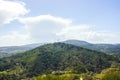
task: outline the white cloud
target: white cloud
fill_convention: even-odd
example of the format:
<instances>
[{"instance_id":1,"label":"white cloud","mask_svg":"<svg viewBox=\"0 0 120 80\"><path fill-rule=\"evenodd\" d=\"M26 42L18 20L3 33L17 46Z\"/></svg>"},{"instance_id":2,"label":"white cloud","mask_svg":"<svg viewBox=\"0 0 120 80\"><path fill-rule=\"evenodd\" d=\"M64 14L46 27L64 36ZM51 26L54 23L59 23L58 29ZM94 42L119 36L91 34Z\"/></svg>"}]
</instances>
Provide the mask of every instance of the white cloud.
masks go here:
<instances>
[{"instance_id":1,"label":"white cloud","mask_svg":"<svg viewBox=\"0 0 120 80\"><path fill-rule=\"evenodd\" d=\"M99 32L95 31L90 31L92 32L88 32L87 31L88 35L87 41L94 43L112 43L110 44L114 43L112 44L116 43L119 43L120 39L119 37L119 33L107 32L97 31Z\"/></svg>"},{"instance_id":2,"label":"white cloud","mask_svg":"<svg viewBox=\"0 0 120 80\"><path fill-rule=\"evenodd\" d=\"M75 25L73 21L69 19L62 18L49 15L42 15L40 16L24 18L21 18L20 21L22 23L26 26L23 27L25 27L29 35L31 40L34 42L50 42L58 40L62 40L73 39L83 40L88 41L94 43L114 43L118 36L115 34L113 34L109 32L93 31L94 25L88 25L84 24L80 25Z\"/></svg>"},{"instance_id":3,"label":"white cloud","mask_svg":"<svg viewBox=\"0 0 120 80\"><path fill-rule=\"evenodd\" d=\"M60 37L56 35L58 33L64 28L70 25L72 21L71 20L58 17L56 17L49 15L43 15L39 16L26 18L22 18L21 17L20 22L24 24L26 29L28 32L32 40L36 42L50 42L55 41Z\"/></svg>"},{"instance_id":4,"label":"white cloud","mask_svg":"<svg viewBox=\"0 0 120 80\"><path fill-rule=\"evenodd\" d=\"M11 46L21 45L29 43L28 40L28 35L17 33L19 32L11 32L11 33L4 35L3 34L0 38L0 46L7 46L5 45L10 46L13 45Z\"/></svg>"},{"instance_id":5,"label":"white cloud","mask_svg":"<svg viewBox=\"0 0 120 80\"><path fill-rule=\"evenodd\" d=\"M0 0L0 24L3 24L10 23L10 21L12 21L20 16L24 15L30 11L25 8L25 3L21 2L14 1Z\"/></svg>"},{"instance_id":6,"label":"white cloud","mask_svg":"<svg viewBox=\"0 0 120 80\"><path fill-rule=\"evenodd\" d=\"M94 29L94 24L93 26L91 25L87 25L83 24L85 25L76 25L78 26L75 25L64 28L61 32L62 33L58 33L58 35L64 37L64 39L67 39L65 40L70 39L75 39L87 41L93 43L118 43L120 39L120 38L117 37L119 36L118 33L107 32L103 31L96 31L92 30Z\"/></svg>"},{"instance_id":7,"label":"white cloud","mask_svg":"<svg viewBox=\"0 0 120 80\"><path fill-rule=\"evenodd\" d=\"M94 43L116 43L120 41L119 35L116 33L112 34L114 33L108 32L96 31L92 30L97 26L84 24L79 25L75 25L73 21L69 19L58 17L53 16L49 15L39 15L41 16L29 17L23 18L19 18L19 20L24 26L24 32L26 32L27 33L18 32L20 31L13 32L9 34L5 35L2 35L0 38L0 46L5 45L18 45L30 43L48 42L53 42L59 40L63 41L64 40L71 39L75 39L82 40Z\"/></svg>"}]
</instances>

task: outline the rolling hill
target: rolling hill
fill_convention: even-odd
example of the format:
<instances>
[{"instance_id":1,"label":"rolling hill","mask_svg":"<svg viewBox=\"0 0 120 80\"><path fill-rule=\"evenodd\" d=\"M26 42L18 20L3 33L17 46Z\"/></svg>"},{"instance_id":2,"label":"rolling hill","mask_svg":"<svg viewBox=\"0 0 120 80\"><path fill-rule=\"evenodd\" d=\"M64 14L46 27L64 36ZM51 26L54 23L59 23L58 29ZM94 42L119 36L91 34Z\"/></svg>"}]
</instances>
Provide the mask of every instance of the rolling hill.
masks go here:
<instances>
[{"instance_id":1,"label":"rolling hill","mask_svg":"<svg viewBox=\"0 0 120 80\"><path fill-rule=\"evenodd\" d=\"M89 49L98 51L106 53L111 55L120 56L120 44L95 44L89 43L85 41L75 40L68 40L61 42L63 43L70 44L81 47L88 48ZM21 46L12 46L0 47L0 58L5 57L11 56L12 55L18 53L24 52L35 48L41 46L45 44L48 44L46 43L38 43L34 44L30 44Z\"/></svg>"},{"instance_id":2,"label":"rolling hill","mask_svg":"<svg viewBox=\"0 0 120 80\"><path fill-rule=\"evenodd\" d=\"M72 44L73 45L82 47L94 50L106 53L112 55L112 54L115 55L117 54L118 56L120 53L120 44L95 44L89 43L85 41L75 40L67 40L62 43Z\"/></svg>"},{"instance_id":3,"label":"rolling hill","mask_svg":"<svg viewBox=\"0 0 120 80\"><path fill-rule=\"evenodd\" d=\"M0 59L0 71L6 71L8 74L13 72L21 77L30 77L42 74L50 74L54 71L61 71L65 72L66 71L70 71L72 73L81 73L92 72L96 73L101 71L103 69L107 68L111 66L112 62L117 62L118 60L118 59L110 55L108 55L104 53L88 49L76 46L70 44L60 43L55 43L53 44L48 44L41 46L29 51L22 53L17 54L7 58L4 58Z\"/></svg>"},{"instance_id":4,"label":"rolling hill","mask_svg":"<svg viewBox=\"0 0 120 80\"><path fill-rule=\"evenodd\" d=\"M5 57L11 56L12 55L18 53L24 52L35 48L39 46L44 45L44 43L37 43L35 44L31 44L19 46L10 46L0 47L0 58Z\"/></svg>"}]
</instances>

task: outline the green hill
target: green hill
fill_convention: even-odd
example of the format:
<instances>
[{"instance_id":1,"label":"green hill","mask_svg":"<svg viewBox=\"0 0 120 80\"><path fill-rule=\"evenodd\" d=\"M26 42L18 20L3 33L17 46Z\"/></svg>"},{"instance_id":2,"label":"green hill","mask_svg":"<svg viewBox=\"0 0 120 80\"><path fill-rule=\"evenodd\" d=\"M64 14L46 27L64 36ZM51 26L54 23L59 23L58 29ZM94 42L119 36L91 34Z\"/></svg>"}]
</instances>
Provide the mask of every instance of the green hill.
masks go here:
<instances>
[{"instance_id":1,"label":"green hill","mask_svg":"<svg viewBox=\"0 0 120 80\"><path fill-rule=\"evenodd\" d=\"M120 55L120 44L95 44L89 43L85 41L75 40L68 40L63 42L64 43L71 44L77 46L78 46L90 49L102 52L112 55Z\"/></svg>"},{"instance_id":2,"label":"green hill","mask_svg":"<svg viewBox=\"0 0 120 80\"><path fill-rule=\"evenodd\" d=\"M10 74L14 73L15 74L19 74L17 75L26 77L24 76L30 77L42 74L51 74L53 72L62 71L63 73L65 72L78 73L95 72L99 72L103 69L107 68L111 66L111 62L119 61L118 60L118 59L104 53L95 51L94 50L90 50L85 48L75 46L70 44L60 43L55 43L53 44L48 44L41 46L29 51L23 53L17 54L13 56L6 58L4 58L0 59L0 72L5 71Z\"/></svg>"},{"instance_id":3,"label":"green hill","mask_svg":"<svg viewBox=\"0 0 120 80\"><path fill-rule=\"evenodd\" d=\"M83 47L89 49L98 51L106 53L111 55L120 56L120 44L95 44L89 43L85 41L75 40L67 40L61 43L71 44L76 46ZM15 54L18 53L24 52L35 48L39 46L41 46L45 44L48 44L46 43L38 43L34 44L31 44L19 46L12 46L0 47L0 58L7 57Z\"/></svg>"}]
</instances>

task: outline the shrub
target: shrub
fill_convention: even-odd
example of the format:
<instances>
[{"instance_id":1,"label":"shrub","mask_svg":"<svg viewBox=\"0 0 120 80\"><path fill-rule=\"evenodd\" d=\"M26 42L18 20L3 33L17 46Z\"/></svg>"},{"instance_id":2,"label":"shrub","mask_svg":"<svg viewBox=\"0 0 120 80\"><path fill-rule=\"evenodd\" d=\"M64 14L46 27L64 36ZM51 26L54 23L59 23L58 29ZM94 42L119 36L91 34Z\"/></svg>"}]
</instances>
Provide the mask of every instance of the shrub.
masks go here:
<instances>
[{"instance_id":1,"label":"shrub","mask_svg":"<svg viewBox=\"0 0 120 80\"><path fill-rule=\"evenodd\" d=\"M120 72L110 72L112 73L105 74L105 76L101 79L104 80L120 80Z\"/></svg>"}]
</instances>

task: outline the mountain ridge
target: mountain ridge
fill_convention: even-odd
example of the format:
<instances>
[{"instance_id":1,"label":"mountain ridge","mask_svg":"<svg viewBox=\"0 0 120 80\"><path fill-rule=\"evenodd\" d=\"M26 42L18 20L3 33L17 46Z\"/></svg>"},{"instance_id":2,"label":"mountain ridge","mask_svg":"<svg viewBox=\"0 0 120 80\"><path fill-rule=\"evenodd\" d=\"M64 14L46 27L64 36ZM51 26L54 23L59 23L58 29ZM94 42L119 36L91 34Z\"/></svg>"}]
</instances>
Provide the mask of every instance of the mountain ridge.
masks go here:
<instances>
[{"instance_id":1,"label":"mountain ridge","mask_svg":"<svg viewBox=\"0 0 120 80\"><path fill-rule=\"evenodd\" d=\"M102 52L109 54L120 54L120 44L95 44L89 43L85 41L73 40L65 40L67 41L63 41L63 43L70 44L77 46L78 46L90 49Z\"/></svg>"},{"instance_id":2,"label":"mountain ridge","mask_svg":"<svg viewBox=\"0 0 120 80\"><path fill-rule=\"evenodd\" d=\"M74 73L83 73L89 71L96 72L100 72L102 69L110 67L111 63L111 61L115 61L118 59L116 59L112 56L108 55L104 53L92 50L80 47L69 44L61 43L55 43L51 44L47 44L36 48L26 52L17 54L7 58L4 58L0 59L0 64L1 62L0 69L1 69L0 71L9 70L10 70L14 71L17 66L18 68L18 66L22 68L23 72L19 74L21 74L29 77L32 76L33 76L41 74L49 74L53 72L54 71L67 71L69 70L73 72Z\"/></svg>"},{"instance_id":3,"label":"mountain ridge","mask_svg":"<svg viewBox=\"0 0 120 80\"><path fill-rule=\"evenodd\" d=\"M98 51L106 53L112 55L110 54L115 55L120 55L120 44L95 44L80 40L76 40L72 39L70 40L62 41L63 43L70 44L77 46L86 48ZM0 58L10 56L14 54L24 52L35 48L41 46L45 44L49 44L47 43L37 43L33 44L29 44L20 46L12 46L0 47Z\"/></svg>"}]
</instances>

